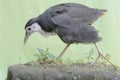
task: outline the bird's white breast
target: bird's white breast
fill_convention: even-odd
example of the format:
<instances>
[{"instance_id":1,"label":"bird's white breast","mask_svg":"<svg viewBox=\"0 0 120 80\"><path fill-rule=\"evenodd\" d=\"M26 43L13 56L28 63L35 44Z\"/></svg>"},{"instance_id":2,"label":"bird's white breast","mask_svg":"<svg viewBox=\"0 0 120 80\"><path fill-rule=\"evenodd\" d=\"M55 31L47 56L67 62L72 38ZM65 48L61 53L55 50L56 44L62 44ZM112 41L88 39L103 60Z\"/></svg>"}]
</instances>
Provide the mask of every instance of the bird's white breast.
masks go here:
<instances>
[{"instance_id":1,"label":"bird's white breast","mask_svg":"<svg viewBox=\"0 0 120 80\"><path fill-rule=\"evenodd\" d=\"M52 35L56 35L56 33L54 32L48 32L44 31L38 23L33 23L35 24L31 25L35 27L35 31L39 32L42 36L47 37Z\"/></svg>"}]
</instances>

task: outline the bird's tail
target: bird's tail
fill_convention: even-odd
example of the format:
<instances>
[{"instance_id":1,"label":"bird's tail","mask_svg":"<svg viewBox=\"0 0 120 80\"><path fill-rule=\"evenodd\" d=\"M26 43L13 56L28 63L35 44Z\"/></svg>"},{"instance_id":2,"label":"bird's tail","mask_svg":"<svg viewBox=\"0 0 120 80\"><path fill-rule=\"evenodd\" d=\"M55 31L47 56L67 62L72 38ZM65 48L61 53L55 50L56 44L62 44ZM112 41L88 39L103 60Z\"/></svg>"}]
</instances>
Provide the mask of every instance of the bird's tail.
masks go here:
<instances>
[{"instance_id":1,"label":"bird's tail","mask_svg":"<svg viewBox=\"0 0 120 80\"><path fill-rule=\"evenodd\" d=\"M98 18L103 16L105 13L106 12L108 11L104 9L99 9L97 15L98 13Z\"/></svg>"},{"instance_id":2,"label":"bird's tail","mask_svg":"<svg viewBox=\"0 0 120 80\"><path fill-rule=\"evenodd\" d=\"M105 9L99 9L100 12L107 12L107 10Z\"/></svg>"}]
</instances>

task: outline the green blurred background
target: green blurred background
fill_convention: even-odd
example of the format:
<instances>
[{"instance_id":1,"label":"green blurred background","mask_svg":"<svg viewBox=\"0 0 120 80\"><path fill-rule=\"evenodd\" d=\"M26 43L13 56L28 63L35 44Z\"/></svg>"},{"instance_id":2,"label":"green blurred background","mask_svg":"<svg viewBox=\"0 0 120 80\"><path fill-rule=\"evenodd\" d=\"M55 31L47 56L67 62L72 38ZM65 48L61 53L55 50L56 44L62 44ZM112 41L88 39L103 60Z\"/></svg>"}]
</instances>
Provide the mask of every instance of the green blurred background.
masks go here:
<instances>
[{"instance_id":1,"label":"green blurred background","mask_svg":"<svg viewBox=\"0 0 120 80\"><path fill-rule=\"evenodd\" d=\"M45 49L47 48L51 49L49 51L55 55L57 56L61 51L64 48L65 44L57 37L59 36L54 36L47 38L42 37L39 33L35 33L31 36L26 45L23 44L24 34L25 32L24 27L26 23L29 19L37 16L43 12L48 8L51 6L61 3L68 2L72 2L81 3L83 4L91 7L107 9L108 11L107 13L93 24L99 31L100 37L101 35L103 39L104 40L98 43L98 44L101 50L104 54L108 53L112 56L111 58L111 62L120 66L120 47L119 49L120 41L120 25L119 27L120 19L120 11L119 6L120 0L0 0L0 80L5 80L8 66L15 65L13 64L25 63L32 60L35 60L34 54L37 53L36 47L37 48ZM97 56L97 53L93 44L88 45L78 44L80 45L73 44L67 51L63 57L65 59L69 58L73 60L81 59L84 58L85 53L89 53L89 52L92 48L96 54L93 54Z\"/></svg>"}]
</instances>

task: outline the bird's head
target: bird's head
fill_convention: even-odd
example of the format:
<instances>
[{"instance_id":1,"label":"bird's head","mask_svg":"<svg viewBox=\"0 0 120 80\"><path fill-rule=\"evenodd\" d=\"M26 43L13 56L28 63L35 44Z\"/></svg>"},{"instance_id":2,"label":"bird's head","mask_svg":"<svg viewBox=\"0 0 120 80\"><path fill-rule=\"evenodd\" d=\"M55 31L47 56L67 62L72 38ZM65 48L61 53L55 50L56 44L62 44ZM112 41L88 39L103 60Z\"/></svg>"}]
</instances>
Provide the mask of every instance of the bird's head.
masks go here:
<instances>
[{"instance_id":1,"label":"bird's head","mask_svg":"<svg viewBox=\"0 0 120 80\"><path fill-rule=\"evenodd\" d=\"M31 19L27 22L27 23L25 27L26 35L25 33L24 43L24 45L32 33L36 32L40 32L39 31L41 28L39 24L37 22L35 18Z\"/></svg>"}]
</instances>

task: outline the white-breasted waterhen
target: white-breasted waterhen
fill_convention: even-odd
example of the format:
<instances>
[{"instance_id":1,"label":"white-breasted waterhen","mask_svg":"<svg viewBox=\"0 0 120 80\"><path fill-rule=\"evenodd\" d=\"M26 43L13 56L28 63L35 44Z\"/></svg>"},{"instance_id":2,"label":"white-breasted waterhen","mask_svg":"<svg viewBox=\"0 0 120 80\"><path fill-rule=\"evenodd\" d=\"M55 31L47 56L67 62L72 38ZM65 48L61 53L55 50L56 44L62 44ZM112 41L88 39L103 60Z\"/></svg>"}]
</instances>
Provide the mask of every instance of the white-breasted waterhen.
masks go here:
<instances>
[{"instance_id":1,"label":"white-breasted waterhen","mask_svg":"<svg viewBox=\"0 0 120 80\"><path fill-rule=\"evenodd\" d=\"M98 42L102 40L100 36L99 38L98 32L95 28L94 26L91 26L94 21L95 21L107 11L103 9L100 9L90 8L84 5L75 3L62 3L49 8L42 14L35 18L30 19L27 23L25 27L26 32L24 42L25 44L27 40L31 34L35 32L39 32L41 34L46 37L46 36L54 34L57 34L63 42L67 44L63 51L60 53L58 57L61 58L64 53L69 46L73 43L80 43L87 44L91 43L95 44L95 46L97 50L99 55L96 60L97 61L100 56L102 57L109 62L109 63L113 65L110 61L101 54L96 44L96 42Z\"/></svg>"}]
</instances>

